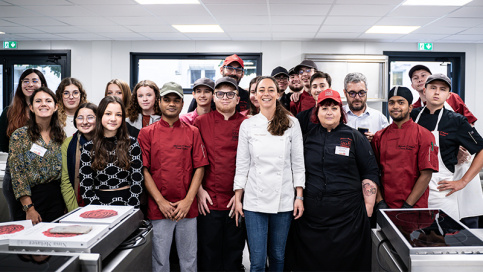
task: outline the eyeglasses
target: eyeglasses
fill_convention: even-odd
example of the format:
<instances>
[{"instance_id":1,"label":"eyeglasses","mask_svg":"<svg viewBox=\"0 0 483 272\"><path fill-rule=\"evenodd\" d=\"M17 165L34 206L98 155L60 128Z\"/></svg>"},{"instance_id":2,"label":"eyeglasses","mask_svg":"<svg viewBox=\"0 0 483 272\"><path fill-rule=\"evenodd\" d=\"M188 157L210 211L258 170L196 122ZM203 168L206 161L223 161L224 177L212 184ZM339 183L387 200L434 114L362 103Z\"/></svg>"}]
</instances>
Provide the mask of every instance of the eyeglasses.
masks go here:
<instances>
[{"instance_id":1,"label":"eyeglasses","mask_svg":"<svg viewBox=\"0 0 483 272\"><path fill-rule=\"evenodd\" d=\"M69 98L72 95L73 98L78 98L80 96L80 92L79 91L75 91L71 93L67 91L66 90L63 94L64 99L65 98Z\"/></svg>"},{"instance_id":2,"label":"eyeglasses","mask_svg":"<svg viewBox=\"0 0 483 272\"><path fill-rule=\"evenodd\" d=\"M224 95L225 97L225 94L228 99L232 99L236 96L236 92L227 92L217 91L216 93L215 91L215 96L219 99L223 99Z\"/></svg>"},{"instance_id":3,"label":"eyeglasses","mask_svg":"<svg viewBox=\"0 0 483 272\"><path fill-rule=\"evenodd\" d=\"M282 77L275 77L275 79L278 83L279 81L282 82L288 81L289 78L287 77L280 76Z\"/></svg>"},{"instance_id":4,"label":"eyeglasses","mask_svg":"<svg viewBox=\"0 0 483 272\"><path fill-rule=\"evenodd\" d=\"M242 74L244 70L243 68L238 68L230 66L224 66L224 67L228 72L232 73L234 72L238 74Z\"/></svg>"},{"instance_id":5,"label":"eyeglasses","mask_svg":"<svg viewBox=\"0 0 483 272\"><path fill-rule=\"evenodd\" d=\"M298 73L301 75L305 73L310 74L312 72L313 68L308 68L304 69L300 69Z\"/></svg>"},{"instance_id":6,"label":"eyeglasses","mask_svg":"<svg viewBox=\"0 0 483 272\"><path fill-rule=\"evenodd\" d=\"M365 97L367 92L366 91L362 91L362 90L358 92L353 91L349 92L348 91L348 95L353 98L357 97L355 96L358 95L362 98L363 97Z\"/></svg>"},{"instance_id":7,"label":"eyeglasses","mask_svg":"<svg viewBox=\"0 0 483 272\"><path fill-rule=\"evenodd\" d=\"M34 79L32 80L32 84L40 84L40 80ZM28 85L30 84L30 80L23 80L22 83L24 85Z\"/></svg>"},{"instance_id":8,"label":"eyeglasses","mask_svg":"<svg viewBox=\"0 0 483 272\"><path fill-rule=\"evenodd\" d=\"M83 122L86 118L87 122L92 123L96 120L96 117L92 115L89 115L85 117L81 116L79 116L76 118L77 122Z\"/></svg>"}]
</instances>

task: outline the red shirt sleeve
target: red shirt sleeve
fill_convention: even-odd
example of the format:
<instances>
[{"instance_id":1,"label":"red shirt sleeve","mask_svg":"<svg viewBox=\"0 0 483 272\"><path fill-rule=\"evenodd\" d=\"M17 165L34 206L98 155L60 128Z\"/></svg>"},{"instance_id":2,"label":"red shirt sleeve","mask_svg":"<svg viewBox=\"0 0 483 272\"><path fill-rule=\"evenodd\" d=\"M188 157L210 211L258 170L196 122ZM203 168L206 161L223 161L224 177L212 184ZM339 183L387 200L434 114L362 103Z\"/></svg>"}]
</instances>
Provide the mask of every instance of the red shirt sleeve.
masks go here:
<instances>
[{"instance_id":1,"label":"red shirt sleeve","mask_svg":"<svg viewBox=\"0 0 483 272\"><path fill-rule=\"evenodd\" d=\"M451 94L447 101L449 105L453 108L454 111L466 117L467 118L469 123L472 124L477 121L477 118L473 115L464 102L459 95L455 93L451 93Z\"/></svg>"},{"instance_id":2,"label":"red shirt sleeve","mask_svg":"<svg viewBox=\"0 0 483 272\"><path fill-rule=\"evenodd\" d=\"M380 159L380 155L379 151L380 141L381 135L383 130L377 131L373 138L371 142L371 145L375 156L378 163L379 163Z\"/></svg>"},{"instance_id":3,"label":"red shirt sleeve","mask_svg":"<svg viewBox=\"0 0 483 272\"><path fill-rule=\"evenodd\" d=\"M138 142L140 146L142 152L143 166L150 170L150 158L151 140L149 136L149 129L147 128L142 128L138 136Z\"/></svg>"},{"instance_id":4,"label":"red shirt sleeve","mask_svg":"<svg viewBox=\"0 0 483 272\"><path fill-rule=\"evenodd\" d=\"M419 134L419 142L418 161L418 165L419 171L426 170L432 170L436 172L439 171L438 154L438 148L436 145L434 135L426 129L418 125L420 133Z\"/></svg>"},{"instance_id":5,"label":"red shirt sleeve","mask_svg":"<svg viewBox=\"0 0 483 272\"><path fill-rule=\"evenodd\" d=\"M205 147L198 129L199 128L193 127L193 146L192 153L193 151L192 160L192 164L194 169L204 166L208 165L209 164Z\"/></svg>"}]
</instances>

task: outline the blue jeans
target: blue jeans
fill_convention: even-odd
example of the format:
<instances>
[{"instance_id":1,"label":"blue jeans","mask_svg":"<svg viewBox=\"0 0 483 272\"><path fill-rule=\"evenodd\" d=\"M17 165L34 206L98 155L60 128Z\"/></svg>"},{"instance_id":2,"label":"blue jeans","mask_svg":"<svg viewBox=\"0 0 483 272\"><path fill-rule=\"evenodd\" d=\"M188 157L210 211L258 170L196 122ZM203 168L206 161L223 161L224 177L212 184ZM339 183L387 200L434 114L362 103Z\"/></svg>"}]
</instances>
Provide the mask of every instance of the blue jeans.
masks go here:
<instances>
[{"instance_id":1,"label":"blue jeans","mask_svg":"<svg viewBox=\"0 0 483 272\"><path fill-rule=\"evenodd\" d=\"M285 248L289 229L293 215L292 216L292 211L273 214L255 212L244 210L249 248L250 252L250 272L261 271L265 271L265 267L267 256L267 248L268 246L269 266L269 271L283 271L284 263Z\"/></svg>"}]
</instances>

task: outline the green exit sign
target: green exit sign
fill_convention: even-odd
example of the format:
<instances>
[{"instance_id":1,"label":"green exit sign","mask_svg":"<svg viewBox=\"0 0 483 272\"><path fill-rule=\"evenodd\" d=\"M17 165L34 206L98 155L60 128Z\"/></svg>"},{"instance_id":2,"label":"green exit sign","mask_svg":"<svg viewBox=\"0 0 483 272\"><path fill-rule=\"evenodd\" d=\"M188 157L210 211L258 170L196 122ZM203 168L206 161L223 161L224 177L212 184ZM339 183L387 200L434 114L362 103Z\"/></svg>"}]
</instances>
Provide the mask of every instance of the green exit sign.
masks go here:
<instances>
[{"instance_id":1,"label":"green exit sign","mask_svg":"<svg viewBox=\"0 0 483 272\"><path fill-rule=\"evenodd\" d=\"M15 41L4 41L3 44L3 48L6 49L17 49L18 43Z\"/></svg>"},{"instance_id":2,"label":"green exit sign","mask_svg":"<svg viewBox=\"0 0 483 272\"><path fill-rule=\"evenodd\" d=\"M426 51L432 51L433 49L433 43L418 43L418 46L419 50Z\"/></svg>"}]
</instances>

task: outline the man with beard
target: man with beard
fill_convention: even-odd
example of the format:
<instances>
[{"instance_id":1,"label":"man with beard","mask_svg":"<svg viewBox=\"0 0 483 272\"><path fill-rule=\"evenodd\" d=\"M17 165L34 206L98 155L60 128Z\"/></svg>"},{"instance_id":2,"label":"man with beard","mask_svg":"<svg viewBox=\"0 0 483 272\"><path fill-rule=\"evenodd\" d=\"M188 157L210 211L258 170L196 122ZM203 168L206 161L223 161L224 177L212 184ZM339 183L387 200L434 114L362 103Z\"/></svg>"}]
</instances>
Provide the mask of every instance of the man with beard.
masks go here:
<instances>
[{"instance_id":1,"label":"man with beard","mask_svg":"<svg viewBox=\"0 0 483 272\"><path fill-rule=\"evenodd\" d=\"M376 133L371 143L378 163L381 175L382 192L378 190L376 201L378 208L427 208L429 192L428 186L433 172L438 170L438 154L434 136L425 128L413 122L409 115L412 110L412 93L408 88L396 86L389 93L388 108L390 116L393 120L392 124Z\"/></svg>"},{"instance_id":2,"label":"man with beard","mask_svg":"<svg viewBox=\"0 0 483 272\"><path fill-rule=\"evenodd\" d=\"M418 91L419 95L419 99L413 104L413 108L417 108L421 107L426 104L426 100L423 92L426 81L428 77L432 74L429 68L423 65L416 65L409 70L409 76L411 80L411 85L414 90ZM455 112L459 113L467 118L469 123L473 125L478 120L471 112L458 94L451 92L446 102Z\"/></svg>"},{"instance_id":3,"label":"man with beard","mask_svg":"<svg viewBox=\"0 0 483 272\"><path fill-rule=\"evenodd\" d=\"M388 126L387 118L380 112L367 106L367 93L368 93L366 77L361 73L348 73L344 80L344 91L347 101L347 105L344 105L343 108L347 116L347 125L358 130L366 136L370 142L376 132Z\"/></svg>"},{"instance_id":4,"label":"man with beard","mask_svg":"<svg viewBox=\"0 0 483 272\"><path fill-rule=\"evenodd\" d=\"M238 96L241 98L236 108L238 112L241 112L249 109L249 95L248 91L243 89L239 86L240 82L244 75L244 62L238 55L234 54L233 55L226 57L220 69L220 74L224 77L229 77L233 78L237 82L238 88ZM191 112L197 108L197 103L195 99L192 99L191 103L188 109L188 112ZM214 103L212 103L212 109L215 109Z\"/></svg>"},{"instance_id":5,"label":"man with beard","mask_svg":"<svg viewBox=\"0 0 483 272\"><path fill-rule=\"evenodd\" d=\"M282 91L280 99L281 104L288 110L290 110L290 98L292 94L293 93L286 93L287 88L289 85L289 73L284 67L278 66L272 70L271 76L274 77L277 82L278 85L280 90Z\"/></svg>"},{"instance_id":6,"label":"man with beard","mask_svg":"<svg viewBox=\"0 0 483 272\"><path fill-rule=\"evenodd\" d=\"M298 113L314 107L316 103L311 95L311 91L310 80L312 76L317 70L317 65L311 60L304 60L294 68L295 72L299 74L299 78L301 82L303 87L303 91L299 92L301 94L295 93L291 96L290 110L295 117Z\"/></svg>"}]
</instances>

